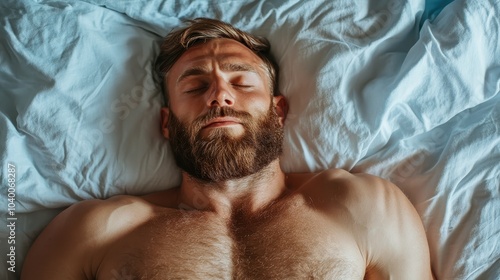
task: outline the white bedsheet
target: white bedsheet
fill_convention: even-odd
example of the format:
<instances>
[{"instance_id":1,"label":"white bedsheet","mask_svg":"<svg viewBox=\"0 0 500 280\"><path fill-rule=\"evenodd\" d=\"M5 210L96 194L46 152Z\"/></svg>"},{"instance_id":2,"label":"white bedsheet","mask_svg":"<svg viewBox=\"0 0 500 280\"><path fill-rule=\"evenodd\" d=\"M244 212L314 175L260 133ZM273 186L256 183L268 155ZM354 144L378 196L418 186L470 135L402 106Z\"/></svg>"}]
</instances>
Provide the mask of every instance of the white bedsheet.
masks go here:
<instances>
[{"instance_id":1,"label":"white bedsheet","mask_svg":"<svg viewBox=\"0 0 500 280\"><path fill-rule=\"evenodd\" d=\"M433 270L439 279L497 279L500 274L500 93L500 6L497 0L465 1L313 1L200 1L66 1L11 1L0 2L0 146L2 194L1 211L7 211L7 164L16 165L16 273L9 272L5 260L0 268L0 279L17 279L26 252L37 234L62 208L83 199L104 198L120 193L141 194L175 186L180 178L168 146L159 131L160 94L152 81L152 66L161 38L186 19L204 16L228 21L243 29L268 38L281 69L280 89L289 101L290 111L287 119L282 167L286 172L315 171L334 167L377 175L395 182L414 204L424 223L430 245ZM0 252L6 260L9 254L7 215L3 215L0 224Z\"/></svg>"}]
</instances>

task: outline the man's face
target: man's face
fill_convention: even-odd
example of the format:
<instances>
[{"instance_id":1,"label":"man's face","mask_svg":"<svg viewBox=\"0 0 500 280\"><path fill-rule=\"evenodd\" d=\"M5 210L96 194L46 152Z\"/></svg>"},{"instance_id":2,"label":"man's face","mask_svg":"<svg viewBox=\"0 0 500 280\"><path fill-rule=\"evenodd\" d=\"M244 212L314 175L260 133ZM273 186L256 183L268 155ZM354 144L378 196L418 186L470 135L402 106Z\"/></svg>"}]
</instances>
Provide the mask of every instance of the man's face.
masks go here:
<instances>
[{"instance_id":1,"label":"man's face","mask_svg":"<svg viewBox=\"0 0 500 280\"><path fill-rule=\"evenodd\" d=\"M282 96L271 97L269 79L260 59L243 45L235 41L227 39L216 39L192 48L185 52L173 66L166 78L170 108L162 108L163 133L170 141L177 164L191 176L205 181L214 182L243 177L257 172L280 155L283 135L283 122L286 111L286 102Z\"/></svg>"}]
</instances>

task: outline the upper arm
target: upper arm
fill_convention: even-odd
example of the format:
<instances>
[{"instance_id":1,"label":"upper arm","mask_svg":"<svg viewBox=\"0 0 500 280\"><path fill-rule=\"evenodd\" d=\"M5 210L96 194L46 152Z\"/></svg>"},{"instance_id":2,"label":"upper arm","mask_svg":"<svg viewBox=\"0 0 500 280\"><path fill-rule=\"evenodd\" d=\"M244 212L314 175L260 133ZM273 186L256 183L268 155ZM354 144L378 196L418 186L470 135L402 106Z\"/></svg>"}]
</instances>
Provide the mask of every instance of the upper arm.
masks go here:
<instances>
[{"instance_id":1,"label":"upper arm","mask_svg":"<svg viewBox=\"0 0 500 280\"><path fill-rule=\"evenodd\" d=\"M357 216L363 225L364 233L360 243L366 253L367 269L367 279L432 279L428 244L423 226L420 217L411 203L398 187L380 178L365 174L363 175L354 175L356 202L360 207L355 207Z\"/></svg>"},{"instance_id":2,"label":"upper arm","mask_svg":"<svg viewBox=\"0 0 500 280\"><path fill-rule=\"evenodd\" d=\"M88 251L90 246L91 248L96 241L88 237L90 231L96 231L93 225L97 225L92 220L95 213L92 212L95 207L101 203L98 201L86 201L71 206L55 217L37 238L31 247L26 257L22 270L21 279L52 279L89 279L91 276Z\"/></svg>"}]
</instances>

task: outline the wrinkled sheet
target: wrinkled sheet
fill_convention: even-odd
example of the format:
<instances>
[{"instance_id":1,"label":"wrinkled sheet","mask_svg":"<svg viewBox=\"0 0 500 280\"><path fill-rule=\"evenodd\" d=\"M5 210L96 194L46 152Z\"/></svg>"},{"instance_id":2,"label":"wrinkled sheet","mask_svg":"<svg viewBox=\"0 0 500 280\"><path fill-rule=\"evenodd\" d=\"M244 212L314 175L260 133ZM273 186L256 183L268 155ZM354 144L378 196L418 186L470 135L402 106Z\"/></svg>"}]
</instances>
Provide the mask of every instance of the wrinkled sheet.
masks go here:
<instances>
[{"instance_id":1,"label":"wrinkled sheet","mask_svg":"<svg viewBox=\"0 0 500 280\"><path fill-rule=\"evenodd\" d=\"M287 172L316 171L334 167L381 176L397 184L413 203L423 220L430 246L433 271L439 279L496 279L500 273L500 104L500 9L498 1L345 1L341 0L304 2L297 0L269 1L11 1L0 2L0 146L2 194L0 205L3 214L8 208L7 192L8 164L15 164L16 274L8 271L9 264L3 261L0 270L0 279L17 279L25 255L31 243L47 223L65 207L78 201L94 198L106 198L116 194L143 194L175 186L181 180L169 147L159 132L159 115L162 99L152 79L152 66L162 36L182 24L182 20L201 16L219 18L245 30L268 38L281 69L280 89L289 101L290 109L286 124L282 168ZM5 261L9 252L7 215L3 215L0 224L0 251Z\"/></svg>"}]
</instances>

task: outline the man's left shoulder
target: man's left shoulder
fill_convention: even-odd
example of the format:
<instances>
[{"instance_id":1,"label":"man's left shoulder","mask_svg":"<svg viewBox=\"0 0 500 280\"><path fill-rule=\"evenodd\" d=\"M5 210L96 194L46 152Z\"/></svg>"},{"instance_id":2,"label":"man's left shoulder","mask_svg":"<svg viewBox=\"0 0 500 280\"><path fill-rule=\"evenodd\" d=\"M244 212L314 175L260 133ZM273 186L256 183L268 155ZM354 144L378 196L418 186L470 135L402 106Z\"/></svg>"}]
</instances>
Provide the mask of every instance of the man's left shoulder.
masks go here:
<instances>
[{"instance_id":1,"label":"man's left shoulder","mask_svg":"<svg viewBox=\"0 0 500 280\"><path fill-rule=\"evenodd\" d=\"M354 173L341 169L329 169L316 173L314 176L308 183L307 187L316 189L327 192L336 191L343 191L355 195L367 194L372 195L376 193L384 194L385 192L398 191L400 189L390 182L380 177L379 177L365 173Z\"/></svg>"},{"instance_id":2,"label":"man's left shoulder","mask_svg":"<svg viewBox=\"0 0 500 280\"><path fill-rule=\"evenodd\" d=\"M384 275L380 279L432 279L430 266L428 246L423 226L418 214L410 201L400 189L390 182L379 177L363 173L352 173L342 170L334 169L317 173L305 186L303 194L308 199L315 209L327 215L336 224L349 229L365 259L369 270L368 275Z\"/></svg>"},{"instance_id":3,"label":"man's left shoulder","mask_svg":"<svg viewBox=\"0 0 500 280\"><path fill-rule=\"evenodd\" d=\"M303 187L302 192L311 199L315 203L317 207L328 208L347 207L353 211L357 209L364 210L369 209L372 214L378 213L386 211L388 206L393 204L389 202L399 202L403 201L403 204L407 204L407 198L397 186L382 178L365 173L352 173L348 171L340 169L330 169L316 173ZM364 215L369 213L361 213Z\"/></svg>"}]
</instances>

